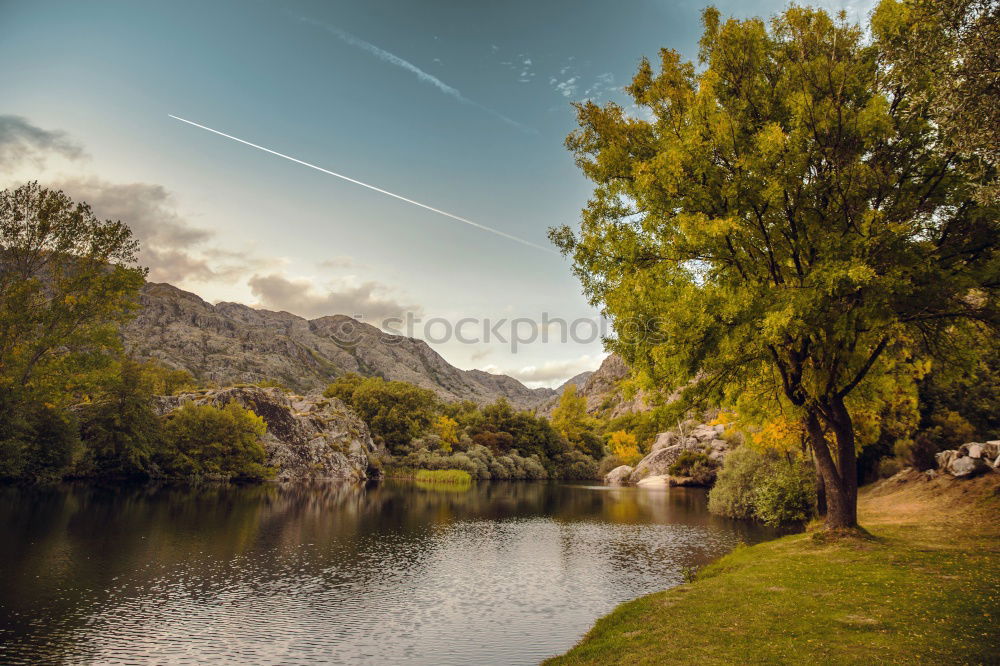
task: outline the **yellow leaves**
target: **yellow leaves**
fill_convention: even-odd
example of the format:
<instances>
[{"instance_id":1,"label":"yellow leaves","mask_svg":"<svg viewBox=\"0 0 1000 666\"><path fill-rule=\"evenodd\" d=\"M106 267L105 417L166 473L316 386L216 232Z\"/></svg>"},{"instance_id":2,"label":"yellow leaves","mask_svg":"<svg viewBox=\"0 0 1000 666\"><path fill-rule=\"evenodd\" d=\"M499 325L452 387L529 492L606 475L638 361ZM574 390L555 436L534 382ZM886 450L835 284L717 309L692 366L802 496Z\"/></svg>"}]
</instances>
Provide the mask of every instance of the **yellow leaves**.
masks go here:
<instances>
[{"instance_id":1,"label":"yellow leaves","mask_svg":"<svg viewBox=\"0 0 1000 666\"><path fill-rule=\"evenodd\" d=\"M624 464L633 465L639 461L642 457L638 447L637 440L634 434L629 433L623 430L619 430L611 433L608 441L608 448L611 453L621 459Z\"/></svg>"},{"instance_id":2,"label":"yellow leaves","mask_svg":"<svg viewBox=\"0 0 1000 666\"><path fill-rule=\"evenodd\" d=\"M450 452L453 445L458 442L458 425L457 421L445 415L439 415L432 425L435 434L440 438L443 450Z\"/></svg>"},{"instance_id":3,"label":"yellow leaves","mask_svg":"<svg viewBox=\"0 0 1000 666\"><path fill-rule=\"evenodd\" d=\"M805 434L804 429L800 420L779 415L764 422L756 431L749 434L748 443L758 450L775 450L783 452L797 452L801 450Z\"/></svg>"}]
</instances>

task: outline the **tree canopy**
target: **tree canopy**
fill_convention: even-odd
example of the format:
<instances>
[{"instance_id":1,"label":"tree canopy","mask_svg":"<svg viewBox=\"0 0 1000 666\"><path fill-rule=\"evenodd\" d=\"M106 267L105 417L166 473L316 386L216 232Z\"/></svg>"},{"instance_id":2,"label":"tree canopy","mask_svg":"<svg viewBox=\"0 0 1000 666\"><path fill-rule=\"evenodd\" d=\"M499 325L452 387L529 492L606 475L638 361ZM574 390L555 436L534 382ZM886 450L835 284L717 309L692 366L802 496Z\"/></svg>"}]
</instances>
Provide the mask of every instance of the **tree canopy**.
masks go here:
<instances>
[{"instance_id":1,"label":"tree canopy","mask_svg":"<svg viewBox=\"0 0 1000 666\"><path fill-rule=\"evenodd\" d=\"M771 19L723 20L716 9L706 9L698 66L663 48L658 71L645 59L627 90L639 111L632 115L619 105L578 104L579 129L566 139L579 167L595 186L577 234L567 227L553 229L549 236L568 255L589 299L613 320L617 337L609 344L630 364L667 388L682 386L728 403L751 393L802 420L828 492L830 526L853 526L856 522L855 415L884 391L883 377L914 375L913 362L918 356L940 357L982 326L998 326L997 294L1000 283L997 208L975 196L982 178L983 154L972 156L953 148L935 116L928 77L912 77L890 60L890 49L879 35L903 29L904 13L881 12L875 37L867 40L861 28L821 10L792 7Z\"/></svg>"}]
</instances>

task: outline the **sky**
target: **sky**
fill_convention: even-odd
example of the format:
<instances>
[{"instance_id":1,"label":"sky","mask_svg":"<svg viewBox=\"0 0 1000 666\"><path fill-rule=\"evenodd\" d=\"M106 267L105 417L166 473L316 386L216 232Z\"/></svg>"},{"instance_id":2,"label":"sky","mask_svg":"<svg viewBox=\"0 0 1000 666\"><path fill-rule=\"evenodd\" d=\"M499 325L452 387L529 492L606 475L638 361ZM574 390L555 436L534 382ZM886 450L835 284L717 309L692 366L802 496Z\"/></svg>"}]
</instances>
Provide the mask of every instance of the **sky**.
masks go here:
<instances>
[{"instance_id":1,"label":"sky","mask_svg":"<svg viewBox=\"0 0 1000 666\"><path fill-rule=\"evenodd\" d=\"M554 252L545 235L549 226L576 225L591 190L562 143L574 126L573 101L629 103L623 92L642 56L653 58L665 46L695 58L703 2L657 0L460 2L362 0L347 2L188 1L0 1L0 187L35 179L90 203L99 216L127 221L143 245L142 259L152 281L172 283L211 302L234 301L311 318L340 313L426 340L453 365L513 375L530 386L554 386L584 370L596 369L604 355L598 312L585 301L567 260ZM769 16L787 4L768 0L716 2L724 16ZM853 21L865 18L872 0L823 0L812 4L846 10ZM273 154L170 117L182 118L267 149Z\"/></svg>"}]
</instances>

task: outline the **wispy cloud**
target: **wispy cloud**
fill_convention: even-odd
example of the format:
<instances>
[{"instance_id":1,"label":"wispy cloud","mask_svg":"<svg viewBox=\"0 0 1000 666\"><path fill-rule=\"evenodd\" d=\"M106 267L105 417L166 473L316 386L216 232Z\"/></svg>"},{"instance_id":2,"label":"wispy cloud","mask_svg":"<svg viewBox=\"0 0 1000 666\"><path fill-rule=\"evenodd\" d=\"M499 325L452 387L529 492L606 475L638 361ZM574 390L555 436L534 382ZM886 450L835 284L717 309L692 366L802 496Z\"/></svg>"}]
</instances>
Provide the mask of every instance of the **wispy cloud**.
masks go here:
<instances>
[{"instance_id":1,"label":"wispy cloud","mask_svg":"<svg viewBox=\"0 0 1000 666\"><path fill-rule=\"evenodd\" d=\"M0 115L0 172L9 170L25 161L30 161L36 166L40 166L47 156L59 155L68 159L77 159L85 155L81 146L70 138L66 133L58 130L47 130L37 126L24 117L15 115Z\"/></svg>"},{"instance_id":2,"label":"wispy cloud","mask_svg":"<svg viewBox=\"0 0 1000 666\"><path fill-rule=\"evenodd\" d=\"M462 92L412 63L380 47L337 27L305 17L297 17L302 21L328 32L347 44L364 51L382 61L405 70L416 76L418 80L436 88L441 92L464 104L480 109L509 125L521 131L533 134L538 134L536 130L510 118L465 96Z\"/></svg>"}]
</instances>

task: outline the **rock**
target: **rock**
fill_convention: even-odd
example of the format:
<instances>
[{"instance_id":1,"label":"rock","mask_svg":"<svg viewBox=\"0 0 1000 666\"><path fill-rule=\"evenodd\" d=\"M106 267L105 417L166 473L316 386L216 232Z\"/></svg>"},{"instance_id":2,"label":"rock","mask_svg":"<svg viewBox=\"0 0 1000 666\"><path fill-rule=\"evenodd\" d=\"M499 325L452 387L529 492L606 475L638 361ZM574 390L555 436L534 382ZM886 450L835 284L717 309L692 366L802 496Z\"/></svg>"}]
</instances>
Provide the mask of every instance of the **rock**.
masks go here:
<instances>
[{"instance_id":1,"label":"rock","mask_svg":"<svg viewBox=\"0 0 1000 666\"><path fill-rule=\"evenodd\" d=\"M635 467L630 477L631 483L636 483L649 476L668 475L670 466L678 459L683 451L687 450L683 444L676 444L652 452L642 459Z\"/></svg>"},{"instance_id":2,"label":"rock","mask_svg":"<svg viewBox=\"0 0 1000 666\"><path fill-rule=\"evenodd\" d=\"M963 478L972 477L988 470L989 466L980 458L973 458L968 456L964 456L953 459L947 467L947 471L957 478Z\"/></svg>"},{"instance_id":3,"label":"rock","mask_svg":"<svg viewBox=\"0 0 1000 666\"><path fill-rule=\"evenodd\" d=\"M705 424L700 424L693 429L689 434L689 438L693 438L699 442L703 442L710 441L716 438L717 433L715 427Z\"/></svg>"},{"instance_id":4,"label":"rock","mask_svg":"<svg viewBox=\"0 0 1000 666\"><path fill-rule=\"evenodd\" d=\"M979 459L983 457L984 445L979 443L972 443L965 445L967 448L967 455L972 458Z\"/></svg>"},{"instance_id":5,"label":"rock","mask_svg":"<svg viewBox=\"0 0 1000 666\"><path fill-rule=\"evenodd\" d=\"M677 443L678 435L675 431L666 431L658 434L651 447L651 452L657 451L661 449L666 448Z\"/></svg>"},{"instance_id":6,"label":"rock","mask_svg":"<svg viewBox=\"0 0 1000 666\"><path fill-rule=\"evenodd\" d=\"M608 485L623 485L628 482L630 476L634 468L627 465L622 465L615 468L605 475L604 479L604 483Z\"/></svg>"},{"instance_id":7,"label":"rock","mask_svg":"<svg viewBox=\"0 0 1000 666\"><path fill-rule=\"evenodd\" d=\"M208 390L171 396L159 396L154 407L160 415L167 415L186 402L221 407L233 401L251 410L267 422L267 431L262 439L267 455L267 464L277 470L276 481L319 479L357 481L366 479L370 458L384 455L385 451L374 444L367 427L351 410L335 398L325 398L317 394L304 396L290 395L276 388L263 388L250 386Z\"/></svg>"},{"instance_id":8,"label":"rock","mask_svg":"<svg viewBox=\"0 0 1000 666\"><path fill-rule=\"evenodd\" d=\"M637 487L650 488L665 488L670 486L670 475L652 475L644 478L637 482Z\"/></svg>"},{"instance_id":9,"label":"rock","mask_svg":"<svg viewBox=\"0 0 1000 666\"><path fill-rule=\"evenodd\" d=\"M988 441L983 444L983 456L992 460L1000 457L1000 440L991 440L993 441Z\"/></svg>"},{"instance_id":10,"label":"rock","mask_svg":"<svg viewBox=\"0 0 1000 666\"><path fill-rule=\"evenodd\" d=\"M953 460L958 457L958 451L954 450L945 450L935 454L935 458L938 468L946 471Z\"/></svg>"}]
</instances>

